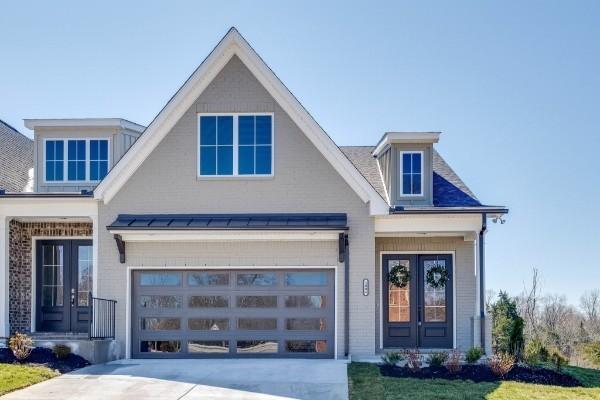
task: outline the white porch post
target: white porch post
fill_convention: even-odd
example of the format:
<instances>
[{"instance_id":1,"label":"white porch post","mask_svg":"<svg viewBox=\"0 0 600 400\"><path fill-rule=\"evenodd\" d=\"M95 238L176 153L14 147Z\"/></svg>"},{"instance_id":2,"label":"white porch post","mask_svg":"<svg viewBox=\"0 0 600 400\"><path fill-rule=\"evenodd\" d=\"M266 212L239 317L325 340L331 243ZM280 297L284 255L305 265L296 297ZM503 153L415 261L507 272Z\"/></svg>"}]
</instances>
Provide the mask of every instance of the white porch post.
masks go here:
<instances>
[{"instance_id":1,"label":"white porch post","mask_svg":"<svg viewBox=\"0 0 600 400\"><path fill-rule=\"evenodd\" d=\"M0 298L0 337L8 337L10 333L9 322L9 250L8 245L9 231L8 218L4 215L0 215L0 279L2 283L2 288Z\"/></svg>"},{"instance_id":2,"label":"white porch post","mask_svg":"<svg viewBox=\"0 0 600 400\"><path fill-rule=\"evenodd\" d=\"M98 244L99 232L98 219L98 215L91 215L90 218L92 222L92 241L93 257L92 264L93 262L92 276L93 280L92 289L93 296L98 297L98 251L99 253Z\"/></svg>"}]
</instances>

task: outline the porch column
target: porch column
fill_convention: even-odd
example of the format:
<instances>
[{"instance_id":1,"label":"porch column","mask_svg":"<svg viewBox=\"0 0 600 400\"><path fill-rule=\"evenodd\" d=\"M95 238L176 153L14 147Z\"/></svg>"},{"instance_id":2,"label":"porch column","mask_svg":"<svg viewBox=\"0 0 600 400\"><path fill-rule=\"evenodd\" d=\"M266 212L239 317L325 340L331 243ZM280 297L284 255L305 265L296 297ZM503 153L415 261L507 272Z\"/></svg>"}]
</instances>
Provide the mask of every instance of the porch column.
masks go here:
<instances>
[{"instance_id":1,"label":"porch column","mask_svg":"<svg viewBox=\"0 0 600 400\"><path fill-rule=\"evenodd\" d=\"M99 253L98 244L99 232L98 219L98 215L91 215L90 218L92 222L92 248L93 252L92 267L92 279L93 277L92 292L93 296L98 297L98 251Z\"/></svg>"},{"instance_id":2,"label":"porch column","mask_svg":"<svg viewBox=\"0 0 600 400\"><path fill-rule=\"evenodd\" d=\"M0 337L8 337L10 333L9 320L9 247L9 230L8 217L4 215L0 215L0 279L2 287L0 294Z\"/></svg>"}]
</instances>

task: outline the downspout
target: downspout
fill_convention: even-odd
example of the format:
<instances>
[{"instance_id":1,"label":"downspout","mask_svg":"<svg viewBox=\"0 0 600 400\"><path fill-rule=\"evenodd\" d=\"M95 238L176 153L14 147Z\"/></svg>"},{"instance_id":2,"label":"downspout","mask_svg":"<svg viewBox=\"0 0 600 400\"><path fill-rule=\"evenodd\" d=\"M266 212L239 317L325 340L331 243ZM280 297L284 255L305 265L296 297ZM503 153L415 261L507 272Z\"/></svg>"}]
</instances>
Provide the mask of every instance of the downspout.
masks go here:
<instances>
[{"instance_id":1,"label":"downspout","mask_svg":"<svg viewBox=\"0 0 600 400\"><path fill-rule=\"evenodd\" d=\"M344 305L345 303L344 312L345 316L344 325L344 340L345 356L348 357L349 353L349 326L350 328L349 320L350 316L349 311L350 310L349 303L349 280L350 282L349 276L350 268L349 259L349 244L348 235L347 232L344 236L345 253L344 262Z\"/></svg>"},{"instance_id":2,"label":"downspout","mask_svg":"<svg viewBox=\"0 0 600 400\"><path fill-rule=\"evenodd\" d=\"M485 350L485 279L484 275L485 267L485 234L487 230L487 213L482 213L482 224L481 229L479 233L479 242L478 240L479 248L479 286L480 290L479 294L480 312L480 322L481 348Z\"/></svg>"}]
</instances>

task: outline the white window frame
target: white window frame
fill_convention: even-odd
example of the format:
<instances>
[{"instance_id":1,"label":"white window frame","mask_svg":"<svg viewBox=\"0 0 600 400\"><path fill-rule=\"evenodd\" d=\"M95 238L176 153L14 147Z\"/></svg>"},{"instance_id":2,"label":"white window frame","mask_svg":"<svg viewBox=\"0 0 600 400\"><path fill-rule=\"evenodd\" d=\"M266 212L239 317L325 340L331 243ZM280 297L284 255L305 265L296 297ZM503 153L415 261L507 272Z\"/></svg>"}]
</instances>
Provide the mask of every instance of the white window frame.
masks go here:
<instances>
[{"instance_id":1,"label":"white window frame","mask_svg":"<svg viewBox=\"0 0 600 400\"><path fill-rule=\"evenodd\" d=\"M404 150L400 152L399 168L400 174L399 178L400 182L400 197L423 197L425 192L424 189L424 177L425 173L424 168L424 151L420 150ZM404 154L420 154L421 158L421 192L417 194L412 193L408 194L405 194L403 188L403 177L404 173L403 168L403 160Z\"/></svg>"},{"instance_id":2,"label":"white window frame","mask_svg":"<svg viewBox=\"0 0 600 400\"><path fill-rule=\"evenodd\" d=\"M275 120L273 112L242 112L234 113L220 112L218 113L197 113L197 152L196 165L197 179L202 180L239 179L253 179L270 178L274 177L275 169L274 154L275 156L275 141L274 134ZM200 132L200 118L207 116L233 116L233 175L201 175L200 164L200 149L201 145ZM271 116L271 174L239 174L238 168L239 152L239 139L238 120L239 116Z\"/></svg>"},{"instance_id":3,"label":"white window frame","mask_svg":"<svg viewBox=\"0 0 600 400\"><path fill-rule=\"evenodd\" d=\"M56 138L48 137L43 139L43 155L42 166L43 180L44 184L95 184L101 181L99 180L90 180L90 159L91 161L90 144L90 140L106 140L108 143L108 172L111 168L111 155L112 143L110 137L80 137L58 137ZM86 176L86 180L68 180L68 140L84 140L86 143L86 161L85 159ZM63 180L52 180L50 181L46 180L46 141L63 141Z\"/></svg>"}]
</instances>

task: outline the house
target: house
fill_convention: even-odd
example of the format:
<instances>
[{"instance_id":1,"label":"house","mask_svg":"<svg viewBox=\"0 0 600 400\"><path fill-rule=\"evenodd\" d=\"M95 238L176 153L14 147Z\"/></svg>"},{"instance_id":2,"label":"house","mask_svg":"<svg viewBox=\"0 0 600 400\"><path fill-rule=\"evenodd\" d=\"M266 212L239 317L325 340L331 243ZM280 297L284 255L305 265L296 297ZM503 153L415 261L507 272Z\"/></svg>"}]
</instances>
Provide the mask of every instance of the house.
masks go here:
<instances>
[{"instance_id":1,"label":"house","mask_svg":"<svg viewBox=\"0 0 600 400\"><path fill-rule=\"evenodd\" d=\"M0 187L7 191L16 192L21 192L26 190L27 186L30 181L29 174L33 167L33 141L5 122L0 119Z\"/></svg>"},{"instance_id":2,"label":"house","mask_svg":"<svg viewBox=\"0 0 600 400\"><path fill-rule=\"evenodd\" d=\"M24 124L35 132L35 180L33 193L2 192L0 199L0 271L5 278L0 301L0 337L19 331L31 332L40 344L67 341L95 361L114 358L241 357L372 358L391 348L465 349L478 344L490 349L490 334L484 310L484 240L488 222L502 220L507 208L482 204L434 149L441 136L439 132L388 132L372 147L338 147L233 27L146 128L123 119L27 119Z\"/></svg>"}]
</instances>

